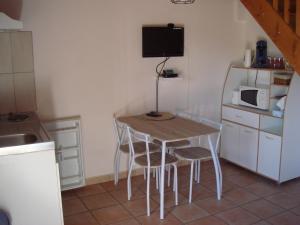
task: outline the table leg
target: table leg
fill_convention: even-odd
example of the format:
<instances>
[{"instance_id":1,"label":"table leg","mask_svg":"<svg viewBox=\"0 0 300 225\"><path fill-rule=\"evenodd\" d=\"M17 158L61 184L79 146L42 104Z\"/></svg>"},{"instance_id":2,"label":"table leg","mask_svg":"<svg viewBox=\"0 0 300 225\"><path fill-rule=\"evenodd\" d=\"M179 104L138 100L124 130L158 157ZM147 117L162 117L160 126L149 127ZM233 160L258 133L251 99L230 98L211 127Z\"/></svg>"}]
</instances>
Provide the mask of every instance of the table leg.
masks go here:
<instances>
[{"instance_id":1,"label":"table leg","mask_svg":"<svg viewBox=\"0 0 300 225\"><path fill-rule=\"evenodd\" d=\"M164 186L165 170L165 157L166 147L166 143L164 140L162 143L162 152L161 167L161 171L160 194L160 219L164 219Z\"/></svg>"}]
</instances>

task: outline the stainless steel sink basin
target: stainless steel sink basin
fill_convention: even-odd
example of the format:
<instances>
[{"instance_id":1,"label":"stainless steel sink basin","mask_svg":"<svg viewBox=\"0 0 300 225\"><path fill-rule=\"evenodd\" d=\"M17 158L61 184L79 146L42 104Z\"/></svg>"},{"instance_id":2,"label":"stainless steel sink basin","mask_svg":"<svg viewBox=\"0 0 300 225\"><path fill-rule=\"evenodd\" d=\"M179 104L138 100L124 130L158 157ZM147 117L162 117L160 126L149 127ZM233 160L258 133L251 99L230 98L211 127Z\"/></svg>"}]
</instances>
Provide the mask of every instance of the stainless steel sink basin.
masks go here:
<instances>
[{"instance_id":1,"label":"stainless steel sink basin","mask_svg":"<svg viewBox=\"0 0 300 225\"><path fill-rule=\"evenodd\" d=\"M38 141L38 137L35 134L31 133L20 133L22 134L18 134L6 135L0 136L0 147L5 147L16 146L21 145L32 144Z\"/></svg>"}]
</instances>

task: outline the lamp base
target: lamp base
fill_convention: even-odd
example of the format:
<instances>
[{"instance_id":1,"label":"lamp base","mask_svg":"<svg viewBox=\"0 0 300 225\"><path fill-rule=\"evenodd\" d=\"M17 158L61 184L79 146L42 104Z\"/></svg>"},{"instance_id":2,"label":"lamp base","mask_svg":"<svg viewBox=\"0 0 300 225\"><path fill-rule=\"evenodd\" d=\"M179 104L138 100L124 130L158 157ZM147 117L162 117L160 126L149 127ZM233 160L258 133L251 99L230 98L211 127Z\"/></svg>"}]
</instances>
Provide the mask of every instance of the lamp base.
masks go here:
<instances>
[{"instance_id":1,"label":"lamp base","mask_svg":"<svg viewBox=\"0 0 300 225\"><path fill-rule=\"evenodd\" d=\"M146 115L150 117L161 117L162 115L162 114L156 111L152 111L146 114Z\"/></svg>"}]
</instances>

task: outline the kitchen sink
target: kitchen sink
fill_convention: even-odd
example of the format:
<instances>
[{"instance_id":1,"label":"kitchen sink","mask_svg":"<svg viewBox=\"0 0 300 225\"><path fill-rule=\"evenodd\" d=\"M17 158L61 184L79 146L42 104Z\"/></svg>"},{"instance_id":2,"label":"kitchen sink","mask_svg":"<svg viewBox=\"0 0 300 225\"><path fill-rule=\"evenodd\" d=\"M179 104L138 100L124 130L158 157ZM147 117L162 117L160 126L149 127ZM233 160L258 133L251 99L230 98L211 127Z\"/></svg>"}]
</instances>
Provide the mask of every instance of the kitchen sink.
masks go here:
<instances>
[{"instance_id":1,"label":"kitchen sink","mask_svg":"<svg viewBox=\"0 0 300 225\"><path fill-rule=\"evenodd\" d=\"M38 137L35 134L31 133L19 133L21 134L16 134L6 135L0 136L0 147L6 147L23 145L36 143L38 141Z\"/></svg>"}]
</instances>

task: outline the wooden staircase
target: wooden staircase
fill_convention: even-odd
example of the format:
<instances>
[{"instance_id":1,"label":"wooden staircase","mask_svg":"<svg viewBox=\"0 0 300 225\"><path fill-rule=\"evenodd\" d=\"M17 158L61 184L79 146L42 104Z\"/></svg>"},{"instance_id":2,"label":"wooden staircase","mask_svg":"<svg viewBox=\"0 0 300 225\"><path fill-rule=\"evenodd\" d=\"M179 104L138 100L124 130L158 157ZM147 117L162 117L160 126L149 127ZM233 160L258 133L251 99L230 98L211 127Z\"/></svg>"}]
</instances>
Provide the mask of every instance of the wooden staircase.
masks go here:
<instances>
[{"instance_id":1,"label":"wooden staircase","mask_svg":"<svg viewBox=\"0 0 300 225\"><path fill-rule=\"evenodd\" d=\"M256 20L269 36L277 46L291 65L293 66L296 71L300 74L300 0L240 0Z\"/></svg>"}]
</instances>

